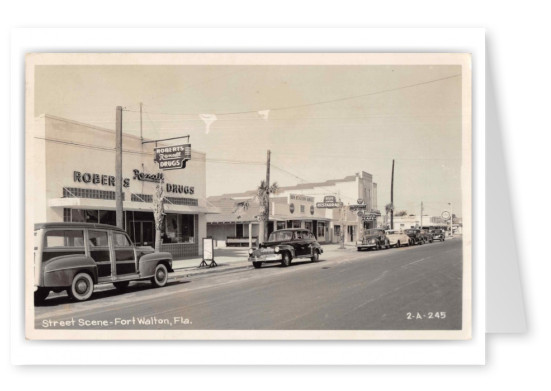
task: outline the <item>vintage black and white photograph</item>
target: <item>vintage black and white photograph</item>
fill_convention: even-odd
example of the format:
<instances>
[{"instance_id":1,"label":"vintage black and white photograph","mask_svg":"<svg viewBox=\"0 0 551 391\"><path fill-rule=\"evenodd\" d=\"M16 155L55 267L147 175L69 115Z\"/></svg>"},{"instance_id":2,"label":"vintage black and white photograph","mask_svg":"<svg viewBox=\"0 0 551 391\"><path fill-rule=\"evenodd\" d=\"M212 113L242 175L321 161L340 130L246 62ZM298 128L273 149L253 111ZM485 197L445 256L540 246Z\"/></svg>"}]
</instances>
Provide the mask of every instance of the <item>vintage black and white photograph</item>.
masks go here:
<instances>
[{"instance_id":1,"label":"vintage black and white photograph","mask_svg":"<svg viewBox=\"0 0 551 391\"><path fill-rule=\"evenodd\" d=\"M26 61L26 334L29 339L463 339L471 338L471 220L471 58L469 54L363 54L359 53L307 54L28 54Z\"/></svg>"}]
</instances>

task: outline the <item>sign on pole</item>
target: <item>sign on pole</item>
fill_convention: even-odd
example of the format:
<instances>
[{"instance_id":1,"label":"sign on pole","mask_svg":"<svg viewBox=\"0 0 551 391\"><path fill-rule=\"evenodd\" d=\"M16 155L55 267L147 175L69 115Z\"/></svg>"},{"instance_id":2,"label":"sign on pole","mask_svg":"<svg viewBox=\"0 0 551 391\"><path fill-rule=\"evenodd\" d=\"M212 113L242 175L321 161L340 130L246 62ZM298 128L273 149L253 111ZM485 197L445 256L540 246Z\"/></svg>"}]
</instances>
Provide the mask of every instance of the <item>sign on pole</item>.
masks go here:
<instances>
[{"instance_id":1,"label":"sign on pole","mask_svg":"<svg viewBox=\"0 0 551 391\"><path fill-rule=\"evenodd\" d=\"M160 147L154 148L154 155L155 153L154 161L158 163L160 169L166 170L175 169L181 169L185 168L187 160L191 160L191 144L183 144L181 145L172 146L166 147Z\"/></svg>"}]
</instances>

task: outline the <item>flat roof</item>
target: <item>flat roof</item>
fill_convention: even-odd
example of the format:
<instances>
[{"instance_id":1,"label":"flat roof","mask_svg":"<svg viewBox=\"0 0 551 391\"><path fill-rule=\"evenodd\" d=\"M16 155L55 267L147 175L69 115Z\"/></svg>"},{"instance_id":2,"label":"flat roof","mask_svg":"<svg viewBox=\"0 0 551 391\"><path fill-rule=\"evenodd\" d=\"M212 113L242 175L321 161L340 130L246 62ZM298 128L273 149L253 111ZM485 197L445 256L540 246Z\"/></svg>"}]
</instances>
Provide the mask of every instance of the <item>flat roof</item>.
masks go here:
<instances>
[{"instance_id":1,"label":"flat roof","mask_svg":"<svg viewBox=\"0 0 551 391\"><path fill-rule=\"evenodd\" d=\"M124 229L112 225L96 223L90 223L68 222L47 222L45 223L37 223L33 226L35 230L41 229L58 228L89 228L104 229L115 230L125 232Z\"/></svg>"}]
</instances>

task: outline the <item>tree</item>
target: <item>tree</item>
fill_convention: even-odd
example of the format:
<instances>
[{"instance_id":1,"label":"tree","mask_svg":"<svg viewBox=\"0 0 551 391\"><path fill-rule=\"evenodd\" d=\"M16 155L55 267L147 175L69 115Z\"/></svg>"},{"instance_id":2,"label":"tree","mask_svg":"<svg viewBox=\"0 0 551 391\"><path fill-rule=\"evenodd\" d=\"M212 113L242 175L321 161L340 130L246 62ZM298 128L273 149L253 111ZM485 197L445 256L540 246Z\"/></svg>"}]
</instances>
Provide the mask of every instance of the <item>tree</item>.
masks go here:
<instances>
[{"instance_id":1,"label":"tree","mask_svg":"<svg viewBox=\"0 0 551 391\"><path fill-rule=\"evenodd\" d=\"M162 177L157 184L153 198L153 210L155 226L155 252L159 252L161 245L161 232L165 214L164 203L165 205L165 199L163 187L164 181Z\"/></svg>"},{"instance_id":2,"label":"tree","mask_svg":"<svg viewBox=\"0 0 551 391\"><path fill-rule=\"evenodd\" d=\"M237 215L237 219L241 219L243 213L247 211L249 207L249 201L238 201L240 202L235 202L234 207L233 214L235 214Z\"/></svg>"},{"instance_id":3,"label":"tree","mask_svg":"<svg viewBox=\"0 0 551 391\"><path fill-rule=\"evenodd\" d=\"M263 242L267 240L267 227L269 219L268 212L269 198L270 194L276 194L279 188L278 184L274 182L269 188L266 186L266 182L262 180L255 196L255 200L260 204L259 213L260 228L259 233L259 241Z\"/></svg>"}]
</instances>

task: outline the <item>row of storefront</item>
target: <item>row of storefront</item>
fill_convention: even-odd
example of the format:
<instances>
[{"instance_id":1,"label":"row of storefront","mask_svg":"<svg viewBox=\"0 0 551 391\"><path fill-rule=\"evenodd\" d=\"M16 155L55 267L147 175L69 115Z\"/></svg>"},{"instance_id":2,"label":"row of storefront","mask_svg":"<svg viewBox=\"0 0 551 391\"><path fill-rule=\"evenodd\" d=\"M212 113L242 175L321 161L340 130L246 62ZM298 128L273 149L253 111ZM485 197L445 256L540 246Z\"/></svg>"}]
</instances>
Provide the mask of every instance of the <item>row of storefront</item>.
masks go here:
<instances>
[{"instance_id":1,"label":"row of storefront","mask_svg":"<svg viewBox=\"0 0 551 391\"><path fill-rule=\"evenodd\" d=\"M304 183L295 186L281 187L276 194L270 197L270 210L268 226L268 234L276 229L291 228L305 228L314 233L320 243L340 243L342 234L344 242L355 242L361 230L376 227L380 216L377 206L377 184L373 182L372 175L366 172L361 172L344 178L313 183ZM208 202L219 209L220 213L207 216L207 234L215 239L219 246L227 246L253 244L258 240L260 207L255 197L256 190L245 192L209 197ZM356 212L351 212L347 206L358 204L358 202L366 206L362 215L368 213L377 217L371 220L365 220ZM328 196L336 200L336 204L342 203L343 207L332 207L336 205L324 203Z\"/></svg>"},{"instance_id":2,"label":"row of storefront","mask_svg":"<svg viewBox=\"0 0 551 391\"><path fill-rule=\"evenodd\" d=\"M152 209L153 193L161 177L166 198L161 250L171 252L176 258L197 256L202 253L202 238L213 237L219 246L234 245L248 245L259 238L259 206L254 196L257 190L206 198L206 155L193 149L185 169L160 171L153 159L153 144L143 144L139 137L123 134L123 190L124 228L137 245L154 245L155 227ZM116 224L115 185L115 131L49 115L36 117L32 139L33 176L28 176L27 185L33 191L32 206L29 210L35 223L60 221ZM377 220L364 222L356 213L344 208L332 208L318 207L325 197L331 196L347 205L356 203L360 200L365 203L367 211L377 212L377 187L369 173L361 172L340 179L280 188L270 199L269 231L286 228L305 228L313 232L321 243L338 243L342 234L346 242L354 242L360 229L376 226Z\"/></svg>"}]
</instances>

